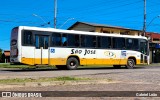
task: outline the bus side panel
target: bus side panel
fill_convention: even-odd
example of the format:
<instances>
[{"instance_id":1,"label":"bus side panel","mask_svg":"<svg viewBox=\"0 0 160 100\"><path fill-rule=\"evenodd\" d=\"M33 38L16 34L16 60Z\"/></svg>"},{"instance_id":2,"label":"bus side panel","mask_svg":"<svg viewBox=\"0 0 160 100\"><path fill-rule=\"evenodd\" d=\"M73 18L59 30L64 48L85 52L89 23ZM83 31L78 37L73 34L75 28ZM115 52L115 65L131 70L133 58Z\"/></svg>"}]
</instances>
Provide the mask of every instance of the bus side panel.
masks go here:
<instances>
[{"instance_id":1,"label":"bus side panel","mask_svg":"<svg viewBox=\"0 0 160 100\"><path fill-rule=\"evenodd\" d=\"M50 65L66 65L66 61L67 57L69 54L67 52L67 48L58 48L50 47L49 54L50 56L49 61Z\"/></svg>"},{"instance_id":2,"label":"bus side panel","mask_svg":"<svg viewBox=\"0 0 160 100\"><path fill-rule=\"evenodd\" d=\"M22 56L21 61L23 64L34 65L34 47L24 46L22 46L21 53L22 51Z\"/></svg>"},{"instance_id":3,"label":"bus side panel","mask_svg":"<svg viewBox=\"0 0 160 100\"><path fill-rule=\"evenodd\" d=\"M34 63L35 65L39 65L43 63L42 62L41 59L42 61L41 54L41 49L34 49Z\"/></svg>"},{"instance_id":4,"label":"bus side panel","mask_svg":"<svg viewBox=\"0 0 160 100\"><path fill-rule=\"evenodd\" d=\"M119 52L121 51L109 50L105 49L107 50L104 49L104 50L97 49L97 63L96 64L110 65L119 65L120 63L120 55Z\"/></svg>"},{"instance_id":5,"label":"bus side panel","mask_svg":"<svg viewBox=\"0 0 160 100\"><path fill-rule=\"evenodd\" d=\"M92 63L90 62L94 63L93 60L95 58L87 58L85 55L85 49L81 49L69 48L61 48L51 47L49 53L51 54L49 54L50 56L49 61L50 65L65 65L67 64L67 60L69 56L78 56L80 61L80 65L86 65L88 60L88 64Z\"/></svg>"},{"instance_id":6,"label":"bus side panel","mask_svg":"<svg viewBox=\"0 0 160 100\"><path fill-rule=\"evenodd\" d=\"M96 51L97 55L97 59L96 63L97 65L101 65L109 63L111 63L110 59L109 58L105 56L105 50L103 50L97 49Z\"/></svg>"}]
</instances>

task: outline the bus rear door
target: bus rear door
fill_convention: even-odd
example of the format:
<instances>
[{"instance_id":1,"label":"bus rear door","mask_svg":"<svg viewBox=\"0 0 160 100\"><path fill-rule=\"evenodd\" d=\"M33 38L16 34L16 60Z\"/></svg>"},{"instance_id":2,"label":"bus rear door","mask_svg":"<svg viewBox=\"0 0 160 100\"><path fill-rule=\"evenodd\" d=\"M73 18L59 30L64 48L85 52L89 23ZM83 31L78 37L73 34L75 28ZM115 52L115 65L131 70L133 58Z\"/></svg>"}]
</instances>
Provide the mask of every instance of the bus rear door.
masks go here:
<instances>
[{"instance_id":1,"label":"bus rear door","mask_svg":"<svg viewBox=\"0 0 160 100\"><path fill-rule=\"evenodd\" d=\"M49 58L48 60L49 56L49 52L48 54L49 50L48 48L49 44L49 36L45 35L35 35L35 64L49 64Z\"/></svg>"}]
</instances>

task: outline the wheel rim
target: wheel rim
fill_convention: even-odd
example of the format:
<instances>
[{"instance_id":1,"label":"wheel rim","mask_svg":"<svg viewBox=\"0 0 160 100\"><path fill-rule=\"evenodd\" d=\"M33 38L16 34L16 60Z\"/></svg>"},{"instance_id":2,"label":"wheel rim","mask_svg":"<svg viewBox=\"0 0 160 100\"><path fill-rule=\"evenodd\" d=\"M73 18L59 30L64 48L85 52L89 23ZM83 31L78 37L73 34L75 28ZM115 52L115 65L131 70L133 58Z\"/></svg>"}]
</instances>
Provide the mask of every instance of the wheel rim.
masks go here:
<instances>
[{"instance_id":1,"label":"wheel rim","mask_svg":"<svg viewBox=\"0 0 160 100\"><path fill-rule=\"evenodd\" d=\"M72 67L72 68L76 66L76 62L72 61L70 63L70 67Z\"/></svg>"},{"instance_id":2,"label":"wheel rim","mask_svg":"<svg viewBox=\"0 0 160 100\"><path fill-rule=\"evenodd\" d=\"M133 67L134 66L134 62L130 60L128 62L129 67Z\"/></svg>"}]
</instances>

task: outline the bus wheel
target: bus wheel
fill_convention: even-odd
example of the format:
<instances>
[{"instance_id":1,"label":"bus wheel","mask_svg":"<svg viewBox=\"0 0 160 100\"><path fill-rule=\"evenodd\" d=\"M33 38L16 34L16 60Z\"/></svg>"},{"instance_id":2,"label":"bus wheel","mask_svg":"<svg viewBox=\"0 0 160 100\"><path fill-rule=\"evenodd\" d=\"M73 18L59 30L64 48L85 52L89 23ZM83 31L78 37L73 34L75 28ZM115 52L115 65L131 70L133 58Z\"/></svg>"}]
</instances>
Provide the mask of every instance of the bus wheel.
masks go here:
<instances>
[{"instance_id":1,"label":"bus wheel","mask_svg":"<svg viewBox=\"0 0 160 100\"><path fill-rule=\"evenodd\" d=\"M70 57L67 61L67 69L72 70L78 69L77 68L79 65L79 63L77 59L73 57Z\"/></svg>"},{"instance_id":2,"label":"bus wheel","mask_svg":"<svg viewBox=\"0 0 160 100\"><path fill-rule=\"evenodd\" d=\"M66 70L66 68L67 70L66 65L56 65L56 68L60 70Z\"/></svg>"},{"instance_id":3,"label":"bus wheel","mask_svg":"<svg viewBox=\"0 0 160 100\"><path fill-rule=\"evenodd\" d=\"M135 65L135 61L132 59L128 59L126 67L128 69L133 69Z\"/></svg>"},{"instance_id":4,"label":"bus wheel","mask_svg":"<svg viewBox=\"0 0 160 100\"><path fill-rule=\"evenodd\" d=\"M120 69L121 67L121 65L114 65L112 66L116 69Z\"/></svg>"}]
</instances>

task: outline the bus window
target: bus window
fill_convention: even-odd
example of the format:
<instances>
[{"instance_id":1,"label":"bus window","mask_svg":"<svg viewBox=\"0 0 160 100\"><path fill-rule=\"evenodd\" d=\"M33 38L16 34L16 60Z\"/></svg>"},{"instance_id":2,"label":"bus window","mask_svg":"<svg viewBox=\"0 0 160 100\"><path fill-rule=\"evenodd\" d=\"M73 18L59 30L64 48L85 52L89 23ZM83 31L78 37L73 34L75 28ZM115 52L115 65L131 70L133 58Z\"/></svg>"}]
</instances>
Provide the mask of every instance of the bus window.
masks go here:
<instances>
[{"instance_id":1,"label":"bus window","mask_svg":"<svg viewBox=\"0 0 160 100\"><path fill-rule=\"evenodd\" d=\"M137 39L132 39L134 40L133 49L134 50L139 51L139 40Z\"/></svg>"},{"instance_id":2,"label":"bus window","mask_svg":"<svg viewBox=\"0 0 160 100\"><path fill-rule=\"evenodd\" d=\"M43 49L48 49L49 43L49 36L37 35L35 35L35 45L36 49L40 49L40 47L43 47Z\"/></svg>"},{"instance_id":3,"label":"bus window","mask_svg":"<svg viewBox=\"0 0 160 100\"><path fill-rule=\"evenodd\" d=\"M125 38L113 38L112 40L113 44L113 48L116 49L125 49Z\"/></svg>"},{"instance_id":4,"label":"bus window","mask_svg":"<svg viewBox=\"0 0 160 100\"><path fill-rule=\"evenodd\" d=\"M96 46L96 36L85 35L81 35L81 47L95 48Z\"/></svg>"},{"instance_id":5,"label":"bus window","mask_svg":"<svg viewBox=\"0 0 160 100\"><path fill-rule=\"evenodd\" d=\"M80 46L80 36L79 35L75 35L75 46L78 47Z\"/></svg>"},{"instance_id":6,"label":"bus window","mask_svg":"<svg viewBox=\"0 0 160 100\"><path fill-rule=\"evenodd\" d=\"M39 49L40 48L39 43L39 36L36 35L35 38L35 45L36 49Z\"/></svg>"},{"instance_id":7,"label":"bus window","mask_svg":"<svg viewBox=\"0 0 160 100\"><path fill-rule=\"evenodd\" d=\"M85 35L81 35L81 39L80 37L81 41L81 47L86 47L86 43L85 45L86 41Z\"/></svg>"},{"instance_id":8,"label":"bus window","mask_svg":"<svg viewBox=\"0 0 160 100\"><path fill-rule=\"evenodd\" d=\"M139 44L138 39L134 39L128 38L126 40L126 49L130 50L134 50L138 51L139 49Z\"/></svg>"},{"instance_id":9,"label":"bus window","mask_svg":"<svg viewBox=\"0 0 160 100\"><path fill-rule=\"evenodd\" d=\"M128 50L132 49L133 43L133 39L126 39L126 49L130 49Z\"/></svg>"},{"instance_id":10,"label":"bus window","mask_svg":"<svg viewBox=\"0 0 160 100\"><path fill-rule=\"evenodd\" d=\"M98 48L111 48L111 38L109 37L98 37L98 41L97 39L98 43Z\"/></svg>"},{"instance_id":11,"label":"bus window","mask_svg":"<svg viewBox=\"0 0 160 100\"><path fill-rule=\"evenodd\" d=\"M71 47L79 47L79 35L69 34L68 35L68 46Z\"/></svg>"},{"instance_id":12,"label":"bus window","mask_svg":"<svg viewBox=\"0 0 160 100\"><path fill-rule=\"evenodd\" d=\"M23 38L23 45L33 45L33 38L32 33L33 32L29 31L24 30L22 37L23 36L22 40Z\"/></svg>"},{"instance_id":13,"label":"bus window","mask_svg":"<svg viewBox=\"0 0 160 100\"><path fill-rule=\"evenodd\" d=\"M67 34L62 34L62 36L61 40L62 46L67 46L68 39L67 38Z\"/></svg>"},{"instance_id":14,"label":"bus window","mask_svg":"<svg viewBox=\"0 0 160 100\"><path fill-rule=\"evenodd\" d=\"M52 35L52 39L51 39L53 47L54 46L61 46L61 34L59 33L53 33Z\"/></svg>"},{"instance_id":15,"label":"bus window","mask_svg":"<svg viewBox=\"0 0 160 100\"><path fill-rule=\"evenodd\" d=\"M86 43L86 47L93 48L97 47L96 46L96 37L95 36L91 36L88 35L85 37L86 39L85 43L86 41L85 45Z\"/></svg>"},{"instance_id":16,"label":"bus window","mask_svg":"<svg viewBox=\"0 0 160 100\"><path fill-rule=\"evenodd\" d=\"M48 49L49 43L49 37L47 36L45 36L43 37L44 41L44 47L43 45L44 49Z\"/></svg>"}]
</instances>

